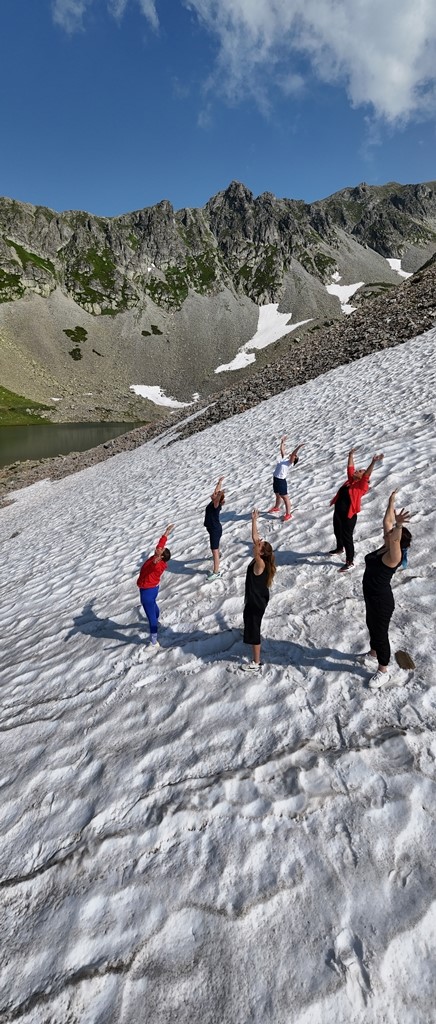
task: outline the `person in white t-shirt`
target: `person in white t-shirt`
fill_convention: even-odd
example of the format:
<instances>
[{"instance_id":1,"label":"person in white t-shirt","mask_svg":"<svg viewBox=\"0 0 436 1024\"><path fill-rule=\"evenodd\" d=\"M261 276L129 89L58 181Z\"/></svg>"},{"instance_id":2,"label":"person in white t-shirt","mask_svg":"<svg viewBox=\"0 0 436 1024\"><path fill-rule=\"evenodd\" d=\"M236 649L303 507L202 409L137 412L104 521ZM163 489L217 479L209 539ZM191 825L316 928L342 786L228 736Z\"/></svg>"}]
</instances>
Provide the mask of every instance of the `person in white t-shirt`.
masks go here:
<instances>
[{"instance_id":1,"label":"person in white t-shirt","mask_svg":"<svg viewBox=\"0 0 436 1024\"><path fill-rule=\"evenodd\" d=\"M291 505L287 489L287 472L290 466L298 464L298 453L303 445L299 443L290 454L286 455L286 444L287 438L284 434L281 439L280 450L281 457L275 467L273 477L273 487L275 498L275 504L267 511L270 513L280 512L281 502L283 501L285 508L284 522L288 521L292 518Z\"/></svg>"}]
</instances>

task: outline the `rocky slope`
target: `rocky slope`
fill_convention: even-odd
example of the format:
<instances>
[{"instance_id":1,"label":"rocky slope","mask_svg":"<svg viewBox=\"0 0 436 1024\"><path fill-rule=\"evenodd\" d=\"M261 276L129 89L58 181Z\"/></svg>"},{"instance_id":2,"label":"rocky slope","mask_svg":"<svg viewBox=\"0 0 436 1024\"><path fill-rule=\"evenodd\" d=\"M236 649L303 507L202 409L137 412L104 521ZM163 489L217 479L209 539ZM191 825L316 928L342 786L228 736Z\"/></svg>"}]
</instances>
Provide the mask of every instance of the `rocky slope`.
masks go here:
<instances>
[{"instance_id":1,"label":"rocky slope","mask_svg":"<svg viewBox=\"0 0 436 1024\"><path fill-rule=\"evenodd\" d=\"M257 327L259 305L274 302L295 321L312 318L306 333L313 343L313 328L341 316L338 299L327 293L325 286L336 272L344 285L364 280L370 292L388 292L399 285L398 275L389 267L386 257L402 258L404 270L413 272L436 251L436 182L417 185L358 186L312 204L276 197L267 193L257 198L242 184L235 182L200 209L174 211L169 202L114 218L102 218L78 211L61 213L8 199L0 199L0 379L5 388L53 405L52 419L154 418L157 408L129 392L131 383L159 385L179 399L188 401L196 390L204 397L222 388L222 380L213 373L217 365L232 360L238 348L252 337ZM290 338L276 344L276 356L285 355Z\"/></svg>"},{"instance_id":2,"label":"rocky slope","mask_svg":"<svg viewBox=\"0 0 436 1024\"><path fill-rule=\"evenodd\" d=\"M156 423L133 430L88 452L73 454L35 463L17 463L0 471L0 500L6 501L9 493L18 488L40 480L49 478L55 480L124 451L130 450L169 428L168 445L174 439L188 436L228 417L237 414L286 389L305 382L342 364L353 361L379 349L396 346L428 330L436 324L436 254L422 269L388 296L373 300L345 320L301 338L292 341L283 357L251 371L248 379L241 374L237 374L234 383L197 410L195 414L187 417L184 411L167 413L160 424ZM398 373L401 377L401 349L399 349Z\"/></svg>"}]
</instances>

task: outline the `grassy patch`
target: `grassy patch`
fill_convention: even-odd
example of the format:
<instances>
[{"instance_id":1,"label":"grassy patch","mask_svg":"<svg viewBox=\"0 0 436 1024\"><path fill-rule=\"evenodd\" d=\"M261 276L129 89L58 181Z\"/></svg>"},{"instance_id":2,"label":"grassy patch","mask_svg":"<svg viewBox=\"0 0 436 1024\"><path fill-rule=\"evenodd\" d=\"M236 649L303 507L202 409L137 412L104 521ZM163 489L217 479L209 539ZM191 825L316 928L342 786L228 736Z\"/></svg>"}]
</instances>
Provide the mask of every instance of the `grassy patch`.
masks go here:
<instances>
[{"instance_id":1,"label":"grassy patch","mask_svg":"<svg viewBox=\"0 0 436 1024\"><path fill-rule=\"evenodd\" d=\"M207 250L197 255L190 255L182 266L173 266L166 269L164 280L154 277L148 278L144 283L144 289L156 304L170 309L180 309L187 296L190 287L200 294L209 294L217 279L216 252Z\"/></svg>"},{"instance_id":2,"label":"grassy patch","mask_svg":"<svg viewBox=\"0 0 436 1024\"><path fill-rule=\"evenodd\" d=\"M0 269L0 302L5 302L12 301L21 297L24 293L24 287L19 274L9 273L1 268Z\"/></svg>"},{"instance_id":3,"label":"grassy patch","mask_svg":"<svg viewBox=\"0 0 436 1024\"><path fill-rule=\"evenodd\" d=\"M78 361L82 359L82 352L80 348L81 347L76 346L76 347L69 351L69 355L71 356L73 360Z\"/></svg>"},{"instance_id":4,"label":"grassy patch","mask_svg":"<svg viewBox=\"0 0 436 1024\"><path fill-rule=\"evenodd\" d=\"M87 340L88 331L79 325L72 329L64 329L63 333L73 341L77 345Z\"/></svg>"},{"instance_id":5,"label":"grassy patch","mask_svg":"<svg viewBox=\"0 0 436 1024\"><path fill-rule=\"evenodd\" d=\"M48 423L46 419L38 415L38 410L48 410L50 407L16 394L0 386L0 425L7 426L33 424Z\"/></svg>"},{"instance_id":6,"label":"grassy patch","mask_svg":"<svg viewBox=\"0 0 436 1024\"><path fill-rule=\"evenodd\" d=\"M163 332L159 329L157 325L151 324L151 333L154 335L162 335Z\"/></svg>"},{"instance_id":7,"label":"grassy patch","mask_svg":"<svg viewBox=\"0 0 436 1024\"><path fill-rule=\"evenodd\" d=\"M313 259L316 267L320 274L324 277L332 268L336 266L336 260L330 256L321 251L315 253Z\"/></svg>"},{"instance_id":8,"label":"grassy patch","mask_svg":"<svg viewBox=\"0 0 436 1024\"><path fill-rule=\"evenodd\" d=\"M53 263L49 260L43 258L32 252L27 250L23 247L10 239L6 239L8 245L14 248L21 262L24 269L30 264L36 266L50 274L55 275L55 268Z\"/></svg>"}]
</instances>

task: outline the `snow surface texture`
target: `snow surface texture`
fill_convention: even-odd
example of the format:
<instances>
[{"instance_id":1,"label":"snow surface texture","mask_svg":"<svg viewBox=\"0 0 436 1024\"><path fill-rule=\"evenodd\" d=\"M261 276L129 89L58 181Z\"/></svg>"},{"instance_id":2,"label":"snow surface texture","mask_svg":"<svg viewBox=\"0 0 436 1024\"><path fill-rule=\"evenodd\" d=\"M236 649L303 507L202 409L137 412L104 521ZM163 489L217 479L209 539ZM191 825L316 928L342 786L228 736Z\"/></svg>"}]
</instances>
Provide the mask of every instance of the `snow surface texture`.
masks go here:
<instances>
[{"instance_id":1,"label":"snow surface texture","mask_svg":"<svg viewBox=\"0 0 436 1024\"><path fill-rule=\"evenodd\" d=\"M177 426L144 446L55 483L43 482L16 493L14 503L0 512L2 618L1 914L0 1019L28 1024L247 1024L429 1024L434 1021L436 930L436 714L435 631L431 628L435 585L435 329L420 339L342 367L185 440L177 441ZM361 586L364 553L380 544L382 514L391 489L399 487L399 502L413 511L409 568L394 577L396 608L390 631L393 649L408 649L417 663L414 674L396 669L389 686L373 694L355 653L368 649ZM244 577L251 556L250 509L271 505L271 476L282 431L307 445L289 479L295 518L287 525L264 513L259 528L276 550L278 569L264 623L261 674L241 673ZM340 558L325 556L333 541L329 501L344 477L348 449L355 444L359 466L383 449L386 459L376 469L356 527L357 563L353 575L337 575ZM138 613L137 571L169 520L177 524L170 546L174 555L160 585L161 648L150 652L147 626ZM202 512L220 473L225 474L221 581L205 583L211 560Z\"/></svg>"}]
</instances>

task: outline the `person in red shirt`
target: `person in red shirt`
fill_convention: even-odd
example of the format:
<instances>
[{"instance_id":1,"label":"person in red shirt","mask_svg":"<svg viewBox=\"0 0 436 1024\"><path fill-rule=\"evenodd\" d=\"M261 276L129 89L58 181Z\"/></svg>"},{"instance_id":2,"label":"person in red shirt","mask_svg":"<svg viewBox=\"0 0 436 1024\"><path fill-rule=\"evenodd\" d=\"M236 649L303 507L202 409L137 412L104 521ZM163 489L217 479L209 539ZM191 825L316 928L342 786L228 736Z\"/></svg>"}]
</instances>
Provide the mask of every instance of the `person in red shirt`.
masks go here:
<instances>
[{"instance_id":1,"label":"person in red shirt","mask_svg":"<svg viewBox=\"0 0 436 1024\"><path fill-rule=\"evenodd\" d=\"M153 646L158 645L157 635L158 631L159 609L157 602L157 598L161 576L166 569L171 553L166 546L169 535L174 528L174 524L169 524L158 542L153 555L143 563L137 581L140 592L141 603L150 624L151 642Z\"/></svg>"},{"instance_id":2,"label":"person in red shirt","mask_svg":"<svg viewBox=\"0 0 436 1024\"><path fill-rule=\"evenodd\" d=\"M354 447L348 453L347 472L347 479L329 504L334 505L333 528L336 540L336 547L330 550L328 554L337 554L342 553L345 547L346 562L338 571L342 573L347 572L354 567L354 551L353 534L357 519L357 515L361 509L361 498L369 490L369 481L375 464L383 459L383 454L374 455L367 469L354 469Z\"/></svg>"}]
</instances>

